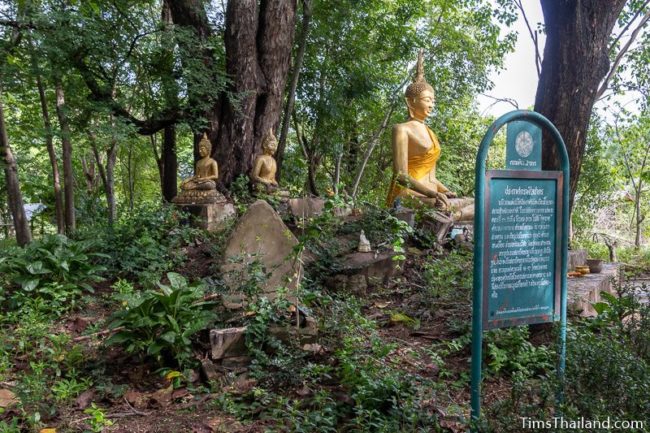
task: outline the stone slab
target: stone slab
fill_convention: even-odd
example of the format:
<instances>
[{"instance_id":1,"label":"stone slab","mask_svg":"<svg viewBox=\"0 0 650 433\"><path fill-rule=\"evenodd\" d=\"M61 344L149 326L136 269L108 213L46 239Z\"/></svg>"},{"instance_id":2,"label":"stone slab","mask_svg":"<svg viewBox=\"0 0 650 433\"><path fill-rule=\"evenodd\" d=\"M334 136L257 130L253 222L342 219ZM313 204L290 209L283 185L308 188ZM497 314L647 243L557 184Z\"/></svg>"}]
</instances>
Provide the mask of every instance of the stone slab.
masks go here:
<instances>
[{"instance_id":1,"label":"stone slab","mask_svg":"<svg viewBox=\"0 0 650 433\"><path fill-rule=\"evenodd\" d=\"M298 245L298 241L271 206L265 200L256 200L238 221L228 241L224 254L225 260L221 267L223 274L224 280L228 287L236 290L244 279L248 278L249 266L256 261L262 265L266 272L270 274L266 280L260 283L262 291L272 299L279 287L287 287L289 291L289 298L292 299L291 292L297 288L298 277L302 271L301 263L293 258L294 248Z\"/></svg>"},{"instance_id":2,"label":"stone slab","mask_svg":"<svg viewBox=\"0 0 650 433\"><path fill-rule=\"evenodd\" d=\"M391 277L395 276L401 271L400 262L393 259L397 253L391 252L372 252L368 253L358 252L354 252L338 259L340 271L335 275L328 279L328 285L334 289L343 289L359 295L364 295L369 287L375 287L379 285L388 283Z\"/></svg>"},{"instance_id":3,"label":"stone slab","mask_svg":"<svg viewBox=\"0 0 650 433\"><path fill-rule=\"evenodd\" d=\"M615 295L615 283L621 283L620 263L603 263L603 269L601 273L595 274L587 274L582 277L567 278L567 294L568 310L579 314L584 317L593 317L598 315L591 304L601 301L600 293L605 292Z\"/></svg>"},{"instance_id":4,"label":"stone slab","mask_svg":"<svg viewBox=\"0 0 650 433\"><path fill-rule=\"evenodd\" d=\"M394 217L398 219L407 223L411 228L415 227L416 219L416 214L415 210L403 207L401 207L394 211Z\"/></svg>"},{"instance_id":5,"label":"stone slab","mask_svg":"<svg viewBox=\"0 0 650 433\"><path fill-rule=\"evenodd\" d=\"M211 355L213 360L218 360L230 357L234 357L241 356L246 354L245 339L245 333L248 327L235 327L237 328L215 329L210 330Z\"/></svg>"},{"instance_id":6,"label":"stone slab","mask_svg":"<svg viewBox=\"0 0 650 433\"><path fill-rule=\"evenodd\" d=\"M292 215L297 219L310 219L322 214L325 203L325 199L314 197L309 197L307 198L293 198L289 199L289 207Z\"/></svg>"},{"instance_id":7,"label":"stone slab","mask_svg":"<svg viewBox=\"0 0 650 433\"><path fill-rule=\"evenodd\" d=\"M176 204L182 211L192 215L191 225L213 232L222 230L226 228L232 219L237 215L233 204L229 202L220 202L222 203L200 204Z\"/></svg>"}]
</instances>

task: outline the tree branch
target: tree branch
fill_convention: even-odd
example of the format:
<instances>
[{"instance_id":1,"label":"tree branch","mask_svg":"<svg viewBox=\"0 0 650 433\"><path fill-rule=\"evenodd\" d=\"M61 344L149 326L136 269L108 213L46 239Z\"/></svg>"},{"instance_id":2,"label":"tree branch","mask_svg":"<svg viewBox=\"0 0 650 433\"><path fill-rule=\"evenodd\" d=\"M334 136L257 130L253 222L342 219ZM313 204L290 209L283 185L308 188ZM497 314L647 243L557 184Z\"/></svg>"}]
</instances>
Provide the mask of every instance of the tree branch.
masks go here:
<instances>
[{"instance_id":1,"label":"tree branch","mask_svg":"<svg viewBox=\"0 0 650 433\"><path fill-rule=\"evenodd\" d=\"M642 12L645 7L650 4L650 0L646 0L639 8L634 15L628 22L625 26L617 36L610 46L608 52L612 53L618 43L623 35L627 32L634 22Z\"/></svg>"},{"instance_id":2,"label":"tree branch","mask_svg":"<svg viewBox=\"0 0 650 433\"><path fill-rule=\"evenodd\" d=\"M538 78L541 74L541 64L542 62L538 42L537 32L532 30L526 14L521 0L515 0L515 4L521 12L533 43L535 48L535 62Z\"/></svg>"},{"instance_id":3,"label":"tree branch","mask_svg":"<svg viewBox=\"0 0 650 433\"><path fill-rule=\"evenodd\" d=\"M608 88L609 82L616 72L623 58L630 47L642 29L645 25L650 19L650 8L645 14L638 25L631 34L629 39L616 56L615 60L608 74L603 81L596 95L596 99L600 98Z\"/></svg>"},{"instance_id":4,"label":"tree branch","mask_svg":"<svg viewBox=\"0 0 650 433\"><path fill-rule=\"evenodd\" d=\"M172 107L162 111L157 116L148 118L144 120L139 119L133 115L113 98L111 89L101 85L96 79L93 73L85 62L81 53L77 53L72 58L74 64L81 75L86 85L91 93L92 100L106 104L114 115L123 119L137 128L137 132L142 135L150 135L161 130L166 127L174 124L185 117L185 112L177 107Z\"/></svg>"}]
</instances>

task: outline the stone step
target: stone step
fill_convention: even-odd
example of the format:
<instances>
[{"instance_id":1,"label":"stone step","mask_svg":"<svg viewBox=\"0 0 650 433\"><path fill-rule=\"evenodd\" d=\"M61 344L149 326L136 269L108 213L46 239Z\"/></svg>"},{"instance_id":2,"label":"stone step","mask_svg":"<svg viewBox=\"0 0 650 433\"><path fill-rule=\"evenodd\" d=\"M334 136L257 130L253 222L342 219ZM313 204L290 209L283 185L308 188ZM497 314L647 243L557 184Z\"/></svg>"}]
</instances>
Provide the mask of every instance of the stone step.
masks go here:
<instances>
[{"instance_id":1,"label":"stone step","mask_svg":"<svg viewBox=\"0 0 650 433\"><path fill-rule=\"evenodd\" d=\"M615 295L615 284L621 284L621 265L618 263L603 263L603 268L601 273L586 274L584 277L578 277L568 278L567 285L567 299L569 312L574 312L579 314L584 317L593 317L598 315L591 304L601 301L600 293L605 292Z\"/></svg>"}]
</instances>

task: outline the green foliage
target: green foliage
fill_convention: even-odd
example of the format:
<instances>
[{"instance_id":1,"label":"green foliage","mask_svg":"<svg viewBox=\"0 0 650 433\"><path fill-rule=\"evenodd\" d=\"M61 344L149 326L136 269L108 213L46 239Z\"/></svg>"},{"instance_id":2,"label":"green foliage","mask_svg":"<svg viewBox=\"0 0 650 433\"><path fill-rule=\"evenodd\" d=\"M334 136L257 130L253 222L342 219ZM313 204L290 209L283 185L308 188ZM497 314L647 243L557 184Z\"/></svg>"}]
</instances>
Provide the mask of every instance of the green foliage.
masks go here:
<instances>
[{"instance_id":1,"label":"green foliage","mask_svg":"<svg viewBox=\"0 0 650 433\"><path fill-rule=\"evenodd\" d=\"M513 382L510 398L488 405L483 431L489 432L521 432L521 424L512 425L513 414L539 420L552 418L560 410L565 419L591 419L646 420L650 409L650 401L647 397L650 393L650 306L639 302L637 297L650 292L648 287L625 285L617 289L617 296L601 293L603 300L593 306L599 313L596 318L584 319L569 325L567 332L566 366L563 385L564 403L558 407L555 397L558 386L555 369L550 361L557 359L550 348L540 351L542 345L531 351L526 341L526 335L515 328L487 334L486 339L489 348L488 361L491 370L497 367L511 369ZM515 374L517 370L524 373L528 372L536 374ZM558 432L571 431L558 428ZM508 351L506 356L500 351Z\"/></svg>"},{"instance_id":2,"label":"green foliage","mask_svg":"<svg viewBox=\"0 0 650 433\"><path fill-rule=\"evenodd\" d=\"M492 331L487 333L484 340L487 345L486 363L489 368L489 373L494 374L504 373L522 378L528 378L536 376L543 376L554 369L555 352L546 346L542 345L536 346L529 341L530 337L527 326Z\"/></svg>"},{"instance_id":3,"label":"green foliage","mask_svg":"<svg viewBox=\"0 0 650 433\"><path fill-rule=\"evenodd\" d=\"M126 214L113 227L107 226L98 230L97 225L79 236L91 238L100 238L99 249L105 256L107 268L114 274L124 277L134 279L138 282L147 286L153 286L161 274L171 270L185 259L179 250L181 246L185 245L203 234L200 230L187 226L179 226L180 220L185 217L171 206L151 206L143 205Z\"/></svg>"},{"instance_id":4,"label":"green foliage","mask_svg":"<svg viewBox=\"0 0 650 433\"><path fill-rule=\"evenodd\" d=\"M51 303L51 311L59 311L59 315L64 310L74 306L74 302L82 292L82 289L93 292L91 283L104 280L101 274L106 269L98 263L105 256L95 251L96 243L91 241L75 241L61 235L52 235L34 241L24 248L17 247L5 250L0 257L0 283L5 287L19 286L20 290L16 291L12 298L13 304L23 304L28 297L39 297Z\"/></svg>"},{"instance_id":5,"label":"green foliage","mask_svg":"<svg viewBox=\"0 0 650 433\"><path fill-rule=\"evenodd\" d=\"M110 329L124 328L109 338L106 344L116 344L124 346L127 352L147 355L152 357L161 363L171 363L182 367L192 365L191 339L196 333L208 327L216 319L212 303L203 300L204 293L203 284L188 284L183 276L171 272L166 275L170 285L158 283L159 290L151 290L143 292L136 299L130 296L123 298L127 303L125 308L114 313L111 317Z\"/></svg>"},{"instance_id":6,"label":"green foliage","mask_svg":"<svg viewBox=\"0 0 650 433\"><path fill-rule=\"evenodd\" d=\"M94 403L92 403L90 408L85 409L83 413L90 415L89 423L91 427L92 432L99 433L103 432L106 427L110 427L114 423L109 419L107 418L105 412Z\"/></svg>"},{"instance_id":7,"label":"green foliage","mask_svg":"<svg viewBox=\"0 0 650 433\"><path fill-rule=\"evenodd\" d=\"M90 380L86 378L79 381L75 377L68 379L62 379L54 383L52 387L52 392L56 401L61 402L65 402L76 397L91 386Z\"/></svg>"},{"instance_id":8,"label":"green foliage","mask_svg":"<svg viewBox=\"0 0 650 433\"><path fill-rule=\"evenodd\" d=\"M429 292L434 298L447 297L453 292L460 292L469 294L472 284L472 267L472 256L460 250L456 250L440 258L425 261L423 265L422 274Z\"/></svg>"}]
</instances>

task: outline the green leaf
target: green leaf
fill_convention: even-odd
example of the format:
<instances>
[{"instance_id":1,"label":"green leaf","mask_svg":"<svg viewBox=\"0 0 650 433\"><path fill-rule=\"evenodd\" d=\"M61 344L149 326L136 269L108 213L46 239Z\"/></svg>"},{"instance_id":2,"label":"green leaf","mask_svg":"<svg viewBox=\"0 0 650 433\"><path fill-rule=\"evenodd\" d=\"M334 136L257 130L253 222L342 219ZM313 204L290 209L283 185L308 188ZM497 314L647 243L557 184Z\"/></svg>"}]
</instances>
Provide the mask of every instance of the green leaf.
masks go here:
<instances>
[{"instance_id":1,"label":"green leaf","mask_svg":"<svg viewBox=\"0 0 650 433\"><path fill-rule=\"evenodd\" d=\"M592 306L599 316L611 308L610 307L609 304L601 302L596 302L598 303L593 303Z\"/></svg>"},{"instance_id":2,"label":"green leaf","mask_svg":"<svg viewBox=\"0 0 650 433\"><path fill-rule=\"evenodd\" d=\"M160 338L161 339L173 345L176 340L176 332L172 331L168 331L161 335Z\"/></svg>"},{"instance_id":3,"label":"green leaf","mask_svg":"<svg viewBox=\"0 0 650 433\"><path fill-rule=\"evenodd\" d=\"M29 263L26 268L29 273L33 275L46 274L52 272L48 269L44 267L42 262L40 261L34 261L36 262Z\"/></svg>"},{"instance_id":4,"label":"green leaf","mask_svg":"<svg viewBox=\"0 0 650 433\"><path fill-rule=\"evenodd\" d=\"M172 287L175 288L181 288L186 286L187 284L186 278L177 273L173 272L166 273Z\"/></svg>"},{"instance_id":5,"label":"green leaf","mask_svg":"<svg viewBox=\"0 0 650 433\"><path fill-rule=\"evenodd\" d=\"M39 285L40 279L32 279L22 283L22 289L28 292L32 291Z\"/></svg>"},{"instance_id":6,"label":"green leaf","mask_svg":"<svg viewBox=\"0 0 650 433\"><path fill-rule=\"evenodd\" d=\"M609 304L615 304L618 300L619 299L615 296L607 292L602 291L601 293L600 291L600 296L606 300Z\"/></svg>"}]
</instances>

